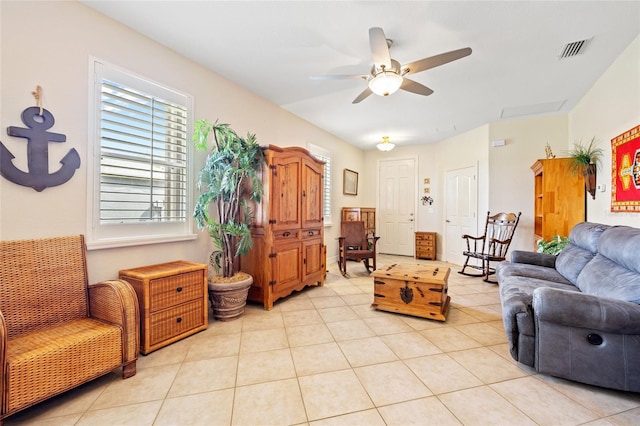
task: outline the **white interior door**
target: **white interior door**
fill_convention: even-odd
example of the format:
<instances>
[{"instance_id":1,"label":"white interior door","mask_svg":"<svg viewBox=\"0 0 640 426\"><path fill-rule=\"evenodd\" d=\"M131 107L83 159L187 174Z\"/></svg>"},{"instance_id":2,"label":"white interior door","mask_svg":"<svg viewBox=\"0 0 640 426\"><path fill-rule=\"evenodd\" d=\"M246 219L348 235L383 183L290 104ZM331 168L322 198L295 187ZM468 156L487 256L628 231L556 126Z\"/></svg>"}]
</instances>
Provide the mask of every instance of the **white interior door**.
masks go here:
<instances>
[{"instance_id":1,"label":"white interior door","mask_svg":"<svg viewBox=\"0 0 640 426\"><path fill-rule=\"evenodd\" d=\"M463 242L462 235L467 234L477 236L477 179L476 181L477 169L476 165L466 168L447 171L445 181L445 198L446 202L445 221L445 240L446 260L452 263L463 264L465 259L462 254L463 248Z\"/></svg>"},{"instance_id":2,"label":"white interior door","mask_svg":"<svg viewBox=\"0 0 640 426\"><path fill-rule=\"evenodd\" d=\"M380 238L377 245L380 253L414 256L415 204L415 179L415 159L401 159L399 160L384 160L379 162L379 183L378 234Z\"/></svg>"}]
</instances>

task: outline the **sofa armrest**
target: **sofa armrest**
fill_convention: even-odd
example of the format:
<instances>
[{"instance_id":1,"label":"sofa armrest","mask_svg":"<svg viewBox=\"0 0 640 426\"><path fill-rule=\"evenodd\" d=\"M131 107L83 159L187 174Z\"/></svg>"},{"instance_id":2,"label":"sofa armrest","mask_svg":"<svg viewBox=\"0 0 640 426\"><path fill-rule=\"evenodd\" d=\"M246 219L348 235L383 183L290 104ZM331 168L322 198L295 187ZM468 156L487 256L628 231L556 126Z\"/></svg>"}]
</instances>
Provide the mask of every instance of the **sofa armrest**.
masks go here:
<instances>
[{"instance_id":1,"label":"sofa armrest","mask_svg":"<svg viewBox=\"0 0 640 426\"><path fill-rule=\"evenodd\" d=\"M556 256L544 253L533 252L529 251L516 250L512 252L511 261L513 263L519 263L528 264L547 267L551 268L555 268Z\"/></svg>"},{"instance_id":2,"label":"sofa armrest","mask_svg":"<svg viewBox=\"0 0 640 426\"><path fill-rule=\"evenodd\" d=\"M640 334L640 305L620 300L571 291L544 287L534 290L532 305L536 320L559 324L570 327L575 327L619 334Z\"/></svg>"},{"instance_id":3,"label":"sofa armrest","mask_svg":"<svg viewBox=\"0 0 640 426\"><path fill-rule=\"evenodd\" d=\"M129 363L136 360L138 357L140 345L139 340L139 308L137 296L130 284L122 280L111 280L89 285L89 308L91 317L102 321L120 326L123 330L123 363Z\"/></svg>"}]
</instances>

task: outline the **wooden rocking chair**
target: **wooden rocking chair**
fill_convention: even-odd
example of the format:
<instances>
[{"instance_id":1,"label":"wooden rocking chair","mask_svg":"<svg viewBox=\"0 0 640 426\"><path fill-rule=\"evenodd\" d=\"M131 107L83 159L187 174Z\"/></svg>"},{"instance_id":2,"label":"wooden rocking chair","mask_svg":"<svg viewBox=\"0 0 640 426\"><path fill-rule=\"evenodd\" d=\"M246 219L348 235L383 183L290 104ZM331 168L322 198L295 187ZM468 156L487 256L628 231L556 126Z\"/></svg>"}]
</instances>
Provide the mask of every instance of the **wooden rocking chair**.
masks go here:
<instances>
[{"instance_id":1,"label":"wooden rocking chair","mask_svg":"<svg viewBox=\"0 0 640 426\"><path fill-rule=\"evenodd\" d=\"M466 240L466 249L462 254L467 257L460 274L479 277L484 276L484 282L497 283L496 281L490 281L488 276L495 273L495 268L490 266L490 262L497 262L504 261L510 244L519 221L521 213L499 213L492 216L487 211L487 217L483 236L474 237L466 234L461 237ZM480 265L469 264L471 258L480 259ZM479 273L473 273L465 272L466 267L482 271Z\"/></svg>"}]
</instances>

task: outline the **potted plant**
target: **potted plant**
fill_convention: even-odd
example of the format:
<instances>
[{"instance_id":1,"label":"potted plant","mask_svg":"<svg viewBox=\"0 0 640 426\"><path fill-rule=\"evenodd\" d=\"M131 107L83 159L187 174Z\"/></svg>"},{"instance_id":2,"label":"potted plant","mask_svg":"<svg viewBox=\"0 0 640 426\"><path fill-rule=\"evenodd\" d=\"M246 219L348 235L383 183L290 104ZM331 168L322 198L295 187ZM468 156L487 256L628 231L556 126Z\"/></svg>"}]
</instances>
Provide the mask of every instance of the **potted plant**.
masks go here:
<instances>
[{"instance_id":1,"label":"potted plant","mask_svg":"<svg viewBox=\"0 0 640 426\"><path fill-rule=\"evenodd\" d=\"M598 166L603 153L602 148L597 147L597 142L594 136L586 146L581 143L574 143L574 148L567 153L572 160L571 165L571 171L574 173L579 173L583 174L586 189L595 200L596 182L596 175Z\"/></svg>"},{"instance_id":2,"label":"potted plant","mask_svg":"<svg viewBox=\"0 0 640 426\"><path fill-rule=\"evenodd\" d=\"M211 237L216 247L210 256L209 295L215 319L228 320L236 318L243 314L249 288L254 280L250 275L239 271L239 256L248 252L253 247L250 226L253 215L247 203L251 200L260 201L263 194L263 187L260 174L265 161L262 149L257 143L255 134L248 134L243 139L227 124L200 120L195 123L194 140L196 149L208 151L208 157L198 176L198 188L201 192L195 202L194 217L199 229L206 229ZM213 142L210 149L209 138L212 134Z\"/></svg>"},{"instance_id":3,"label":"potted plant","mask_svg":"<svg viewBox=\"0 0 640 426\"><path fill-rule=\"evenodd\" d=\"M558 235L556 235L549 240L541 239L537 241L538 251L536 252L549 254L557 256L566 246L569 242L569 238Z\"/></svg>"}]
</instances>

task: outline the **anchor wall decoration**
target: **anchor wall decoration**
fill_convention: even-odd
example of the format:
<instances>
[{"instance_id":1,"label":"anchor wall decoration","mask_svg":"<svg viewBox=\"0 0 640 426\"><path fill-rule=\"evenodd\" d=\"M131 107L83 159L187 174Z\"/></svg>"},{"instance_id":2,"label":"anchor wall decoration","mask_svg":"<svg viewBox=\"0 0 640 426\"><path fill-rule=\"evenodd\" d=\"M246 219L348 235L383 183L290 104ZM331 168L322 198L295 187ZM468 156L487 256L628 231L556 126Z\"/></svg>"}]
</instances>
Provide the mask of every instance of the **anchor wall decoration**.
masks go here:
<instances>
[{"instance_id":1,"label":"anchor wall decoration","mask_svg":"<svg viewBox=\"0 0 640 426\"><path fill-rule=\"evenodd\" d=\"M49 142L66 142L66 135L46 131L54 126L55 120L52 114L41 106L26 108L21 115L21 120L28 128L11 126L7 128L8 135L27 139L27 156L28 172L22 171L13 164L14 155L0 141L0 175L12 182L19 185L31 187L40 192L46 188L60 185L68 181L80 166L80 157L77 151L73 148L60 160L62 167L54 173L49 173L48 146Z\"/></svg>"}]
</instances>

